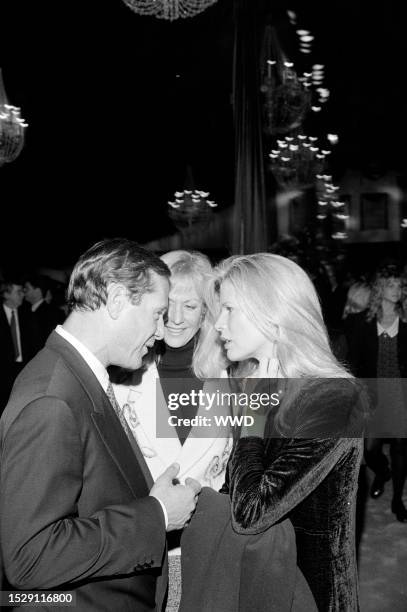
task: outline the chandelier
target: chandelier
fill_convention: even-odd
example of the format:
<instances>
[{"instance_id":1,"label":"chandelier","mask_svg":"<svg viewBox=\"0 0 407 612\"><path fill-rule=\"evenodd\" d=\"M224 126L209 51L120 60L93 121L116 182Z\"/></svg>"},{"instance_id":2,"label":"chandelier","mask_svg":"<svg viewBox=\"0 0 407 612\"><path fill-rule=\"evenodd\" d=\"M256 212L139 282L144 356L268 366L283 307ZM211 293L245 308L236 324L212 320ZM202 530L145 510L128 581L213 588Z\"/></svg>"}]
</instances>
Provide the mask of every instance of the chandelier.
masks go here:
<instances>
[{"instance_id":1,"label":"chandelier","mask_svg":"<svg viewBox=\"0 0 407 612\"><path fill-rule=\"evenodd\" d=\"M10 162L17 158L22 149L24 142L24 131L28 124L24 122L20 115L20 109L9 104L4 87L1 70L0 68L0 167L6 163Z\"/></svg>"},{"instance_id":2,"label":"chandelier","mask_svg":"<svg viewBox=\"0 0 407 612\"><path fill-rule=\"evenodd\" d=\"M326 225L328 228L328 232L334 240L344 240L348 237L347 230L347 221L349 218L349 212L347 203L341 200L338 195L339 187L332 182L332 176L327 174L316 174L316 193L318 201L317 220L321 226Z\"/></svg>"},{"instance_id":3,"label":"chandelier","mask_svg":"<svg viewBox=\"0 0 407 612\"><path fill-rule=\"evenodd\" d=\"M328 89L323 86L324 78L324 64L311 64L310 59L306 62L309 68L301 73L296 69L293 61L289 60L281 42L275 26L266 26L261 55L261 85L260 89L263 95L263 117L264 131L267 135L286 134L300 128L309 110L317 113L322 110L322 105L328 100L330 93ZM299 53L310 54L312 49L312 42L314 38L308 30L296 29L296 35L299 39ZM288 11L292 26L296 21L296 17L293 11Z\"/></svg>"},{"instance_id":4,"label":"chandelier","mask_svg":"<svg viewBox=\"0 0 407 612\"><path fill-rule=\"evenodd\" d=\"M287 133L300 126L311 105L311 92L299 80L296 73L292 69L293 63L284 61L279 80L273 72L272 67L276 64L276 60L267 60L268 69L260 89L264 96L264 130L268 135L281 134Z\"/></svg>"},{"instance_id":5,"label":"chandelier","mask_svg":"<svg viewBox=\"0 0 407 612\"><path fill-rule=\"evenodd\" d=\"M192 17L200 13L213 4L218 0L123 0L132 10L141 15L154 16L158 18L172 21L181 18L185 18Z\"/></svg>"},{"instance_id":6,"label":"chandelier","mask_svg":"<svg viewBox=\"0 0 407 612\"><path fill-rule=\"evenodd\" d=\"M280 188L284 190L304 188L315 184L317 175L323 172L326 164L326 158L331 152L330 150L317 146L318 137L299 134L296 136L287 136L283 139L278 139L275 146L269 155L270 163L270 169Z\"/></svg>"},{"instance_id":7,"label":"chandelier","mask_svg":"<svg viewBox=\"0 0 407 612\"><path fill-rule=\"evenodd\" d=\"M169 216L179 231L183 233L191 231L195 229L202 229L208 225L212 212L212 208L217 207L216 201L208 200L209 192L197 190L185 190L181 192L175 192L175 201L168 201L169 209Z\"/></svg>"}]
</instances>

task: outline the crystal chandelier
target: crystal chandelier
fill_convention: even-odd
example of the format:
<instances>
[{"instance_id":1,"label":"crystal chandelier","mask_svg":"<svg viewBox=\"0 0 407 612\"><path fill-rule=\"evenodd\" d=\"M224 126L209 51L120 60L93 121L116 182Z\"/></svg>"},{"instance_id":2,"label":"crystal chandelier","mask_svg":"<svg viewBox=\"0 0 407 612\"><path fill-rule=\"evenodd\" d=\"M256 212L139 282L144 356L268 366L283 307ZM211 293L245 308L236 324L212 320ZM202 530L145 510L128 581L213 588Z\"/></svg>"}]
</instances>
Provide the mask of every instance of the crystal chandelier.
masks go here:
<instances>
[{"instance_id":1,"label":"crystal chandelier","mask_svg":"<svg viewBox=\"0 0 407 612\"><path fill-rule=\"evenodd\" d=\"M268 69L260 89L264 96L264 130L268 135L281 134L286 133L300 126L311 105L311 93L298 78L295 72L292 68L293 64L290 62L284 62L279 81L272 68L277 62L274 60L267 60Z\"/></svg>"},{"instance_id":2,"label":"crystal chandelier","mask_svg":"<svg viewBox=\"0 0 407 612\"><path fill-rule=\"evenodd\" d=\"M328 89L323 86L324 78L324 64L312 64L308 61L309 68L301 74L295 67L294 62L289 59L281 43L277 29L273 26L266 26L261 57L262 83L260 89L263 95L263 116L264 130L267 135L286 134L300 127L309 111L317 113L322 110L322 105L328 100L330 93ZM297 29L296 34L299 39L299 52L305 54L311 54L313 37L309 30ZM296 16L292 11L288 11L291 24L296 24Z\"/></svg>"},{"instance_id":3,"label":"crystal chandelier","mask_svg":"<svg viewBox=\"0 0 407 612\"><path fill-rule=\"evenodd\" d=\"M179 231L183 233L191 231L198 228L203 229L209 222L212 212L212 208L217 207L216 201L208 200L209 192L197 190L185 190L181 192L175 192L175 201L168 201L169 209L169 216Z\"/></svg>"},{"instance_id":4,"label":"crystal chandelier","mask_svg":"<svg viewBox=\"0 0 407 612\"><path fill-rule=\"evenodd\" d=\"M318 200L318 205L317 220L321 225L328 224L329 233L334 240L344 240L348 237L347 230L347 221L349 218L349 211L346 202L340 200L338 196L339 187L332 182L332 176L327 174L316 174L316 192Z\"/></svg>"},{"instance_id":5,"label":"crystal chandelier","mask_svg":"<svg viewBox=\"0 0 407 612\"><path fill-rule=\"evenodd\" d=\"M18 156L22 149L24 142L24 131L28 124L24 122L20 115L20 109L9 104L6 95L2 78L1 68L0 70L0 167L6 163L13 161Z\"/></svg>"},{"instance_id":6,"label":"crystal chandelier","mask_svg":"<svg viewBox=\"0 0 407 612\"><path fill-rule=\"evenodd\" d=\"M181 18L193 17L215 3L218 0L123 0L127 5L138 14L150 16L154 16L158 18L172 21Z\"/></svg>"},{"instance_id":7,"label":"crystal chandelier","mask_svg":"<svg viewBox=\"0 0 407 612\"><path fill-rule=\"evenodd\" d=\"M314 184L318 174L323 172L326 164L326 157L332 152L328 149L317 147L318 137L299 134L296 136L287 136L283 139L278 139L275 146L269 155L270 163L270 169L280 188L284 190L305 188Z\"/></svg>"}]
</instances>

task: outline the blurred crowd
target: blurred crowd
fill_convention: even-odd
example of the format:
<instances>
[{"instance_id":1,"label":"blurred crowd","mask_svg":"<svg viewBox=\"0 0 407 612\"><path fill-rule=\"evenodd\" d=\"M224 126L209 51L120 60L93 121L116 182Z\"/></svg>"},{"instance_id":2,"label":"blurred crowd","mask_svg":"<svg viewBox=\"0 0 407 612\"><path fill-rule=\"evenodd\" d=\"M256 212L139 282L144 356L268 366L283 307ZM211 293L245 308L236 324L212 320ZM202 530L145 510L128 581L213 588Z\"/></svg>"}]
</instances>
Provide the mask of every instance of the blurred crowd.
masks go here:
<instances>
[{"instance_id":1,"label":"blurred crowd","mask_svg":"<svg viewBox=\"0 0 407 612\"><path fill-rule=\"evenodd\" d=\"M0 308L0 366L2 374L1 378L0 391L1 412L6 405L12 386L17 375L44 345L47 338L56 325L64 321L67 314L65 299L65 287L47 276L34 273L27 273L26 275L12 274L5 275L0 280L0 298L2 304Z\"/></svg>"}]
</instances>

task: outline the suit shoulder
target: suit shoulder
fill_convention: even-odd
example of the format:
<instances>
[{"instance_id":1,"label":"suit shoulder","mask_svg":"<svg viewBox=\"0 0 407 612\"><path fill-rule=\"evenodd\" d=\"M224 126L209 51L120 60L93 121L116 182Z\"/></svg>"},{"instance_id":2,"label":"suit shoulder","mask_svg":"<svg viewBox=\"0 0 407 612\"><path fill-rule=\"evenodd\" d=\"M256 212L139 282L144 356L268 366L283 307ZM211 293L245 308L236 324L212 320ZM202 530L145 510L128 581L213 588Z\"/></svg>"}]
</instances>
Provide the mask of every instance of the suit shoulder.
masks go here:
<instances>
[{"instance_id":1,"label":"suit shoulder","mask_svg":"<svg viewBox=\"0 0 407 612\"><path fill-rule=\"evenodd\" d=\"M55 402L62 402L69 406L73 413L78 413L85 402L89 401L85 392L76 376L61 355L46 346L33 358L16 379L10 398L3 415L5 421L12 421L29 405L37 400L54 398Z\"/></svg>"}]
</instances>

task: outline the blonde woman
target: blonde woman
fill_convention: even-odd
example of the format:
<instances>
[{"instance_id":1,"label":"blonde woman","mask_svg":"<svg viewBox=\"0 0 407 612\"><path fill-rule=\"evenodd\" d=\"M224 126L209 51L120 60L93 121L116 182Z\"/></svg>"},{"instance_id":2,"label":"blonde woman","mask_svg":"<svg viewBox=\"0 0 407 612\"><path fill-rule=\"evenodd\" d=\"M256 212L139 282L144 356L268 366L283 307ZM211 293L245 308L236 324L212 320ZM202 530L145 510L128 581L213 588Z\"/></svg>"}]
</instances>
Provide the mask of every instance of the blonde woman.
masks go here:
<instances>
[{"instance_id":1,"label":"blonde woman","mask_svg":"<svg viewBox=\"0 0 407 612\"><path fill-rule=\"evenodd\" d=\"M350 437L356 431L361 434L358 387L351 374L338 363L331 351L316 292L308 276L297 264L281 256L261 253L228 258L217 267L208 298L212 308L219 308L215 327L223 343L230 370L234 376L267 379L274 379L281 401L276 411L270 412L263 437L250 435L250 426L245 429L229 461L227 489L230 496L233 529L240 534L264 534L285 519L289 518L295 529L298 564L310 587L318 609L322 611L358 611L358 588L355 551L355 527L354 523L358 475L363 449L363 438ZM212 363L221 362L222 356L215 344L209 352ZM264 568L263 585L267 583L269 570Z\"/></svg>"},{"instance_id":2,"label":"blonde woman","mask_svg":"<svg viewBox=\"0 0 407 612\"><path fill-rule=\"evenodd\" d=\"M168 311L164 327L163 345L157 347L152 359L145 370L133 374L122 384L113 385L116 397L123 409L128 424L143 454L154 481L174 461L180 465L179 479L182 483L186 477L193 477L203 485L219 490L224 483L226 466L232 446L231 427L205 428L199 425L208 413L204 402L193 401L193 393L197 394L201 391L205 394L211 392L211 382L198 378L198 365L202 360L202 339L207 328L213 326L206 315L206 306L203 294L204 286L212 271L212 267L207 256L197 251L176 250L160 256L171 271ZM170 586L167 612L177 611L180 595L179 549L180 533L176 532L169 540L170 560ZM188 395L192 401L180 403L175 410L175 396Z\"/></svg>"},{"instance_id":3,"label":"blonde woman","mask_svg":"<svg viewBox=\"0 0 407 612\"><path fill-rule=\"evenodd\" d=\"M371 498L378 498L383 494L386 480L393 479L393 492L391 509L399 522L407 522L407 510L402 499L407 470L407 417L405 389L401 380L407 377L407 325L401 304L402 294L400 272L396 264L383 265L377 272L372 287L368 308L365 312L355 316L351 331L348 335L349 359L355 375L369 379L377 378L381 381L377 386L375 414L370 426L373 436L382 433L382 437L371 437L367 440L365 456L367 465L372 469L375 475L370 490ZM386 437L390 445L391 471L382 449Z\"/></svg>"},{"instance_id":4,"label":"blonde woman","mask_svg":"<svg viewBox=\"0 0 407 612\"><path fill-rule=\"evenodd\" d=\"M203 294L205 283L213 269L207 256L197 251L176 250L162 255L161 259L169 266L171 274L168 311L164 327L164 336L161 346L156 346L153 358L144 370L134 373L121 384L114 385L115 394L124 411L128 423L141 448L154 479L174 461L180 464L179 480L192 475L204 485L219 489L224 481L225 469L231 446L229 431L218 429L216 437L201 437L202 429L180 424L168 425L168 419L171 415L190 420L205 413L205 407L195 402L180 406L175 410L167 406L168 396L172 393L188 393L192 391L207 390L211 383L204 383L197 373L202 359L202 342L206 328L213 325L206 316L206 306Z\"/></svg>"}]
</instances>

